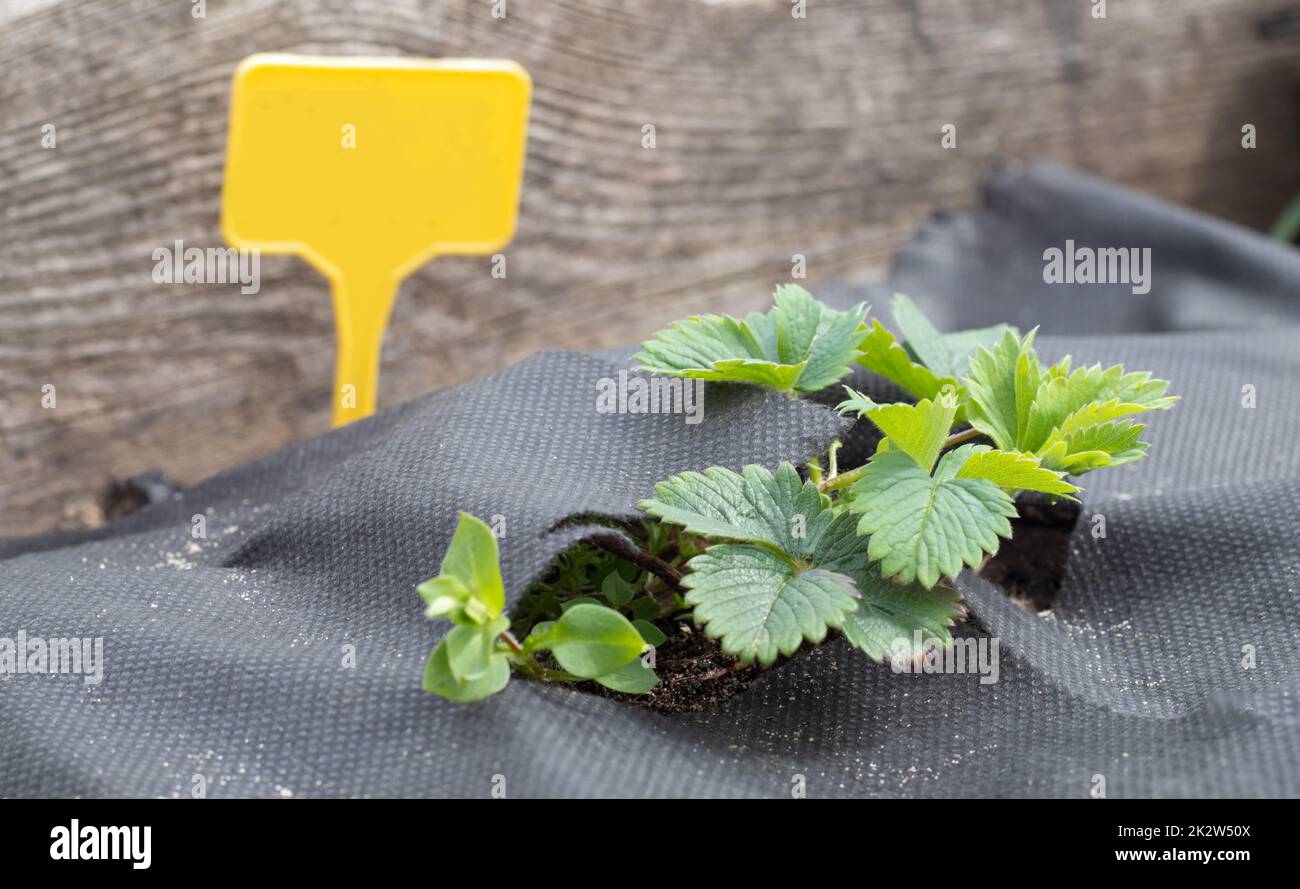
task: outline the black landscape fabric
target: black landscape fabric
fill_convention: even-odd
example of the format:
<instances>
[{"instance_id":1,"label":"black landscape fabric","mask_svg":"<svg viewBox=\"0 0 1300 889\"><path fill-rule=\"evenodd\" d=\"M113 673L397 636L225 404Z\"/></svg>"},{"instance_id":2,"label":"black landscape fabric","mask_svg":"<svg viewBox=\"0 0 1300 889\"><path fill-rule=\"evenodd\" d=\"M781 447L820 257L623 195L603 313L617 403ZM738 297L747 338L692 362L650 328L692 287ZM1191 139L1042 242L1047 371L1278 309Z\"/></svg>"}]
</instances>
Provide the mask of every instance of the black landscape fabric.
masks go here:
<instances>
[{"instance_id":1,"label":"black landscape fabric","mask_svg":"<svg viewBox=\"0 0 1300 889\"><path fill-rule=\"evenodd\" d=\"M618 364L583 354L549 353L232 470L102 529L0 543L0 637L103 638L102 682L71 675L0 675L0 796L187 796L201 783L209 796L486 796L504 780L507 796L787 796L801 775L810 797L1087 796L1103 783L1107 797L1300 795L1300 253L1234 227L1050 167L995 172L983 210L933 219L901 254L887 286L826 291L873 301L886 319L889 291L909 292L944 328L1010 321L1025 329L1039 323L1042 357L1123 363L1171 380L1179 405L1149 420L1150 459L1088 476L1059 599L1050 613L1033 614L969 571L958 580L973 616L960 632L999 639L998 682L981 684L979 674L897 675L836 640L771 672L717 710L665 715L567 688L514 680L504 693L476 705L454 705L419 690L424 661L443 629L424 619L414 585L435 572L460 510L504 518L503 569L512 600L563 549L589 531L581 516L631 516L654 482L684 469L804 460L843 432L844 423L824 407L742 387L710 386L698 426L677 415L608 415L594 411L597 380L617 376ZM1045 284L1043 250L1075 246L1151 248L1150 293L1134 294L1131 285ZM194 515L204 515L206 539L191 536Z\"/></svg>"}]
</instances>

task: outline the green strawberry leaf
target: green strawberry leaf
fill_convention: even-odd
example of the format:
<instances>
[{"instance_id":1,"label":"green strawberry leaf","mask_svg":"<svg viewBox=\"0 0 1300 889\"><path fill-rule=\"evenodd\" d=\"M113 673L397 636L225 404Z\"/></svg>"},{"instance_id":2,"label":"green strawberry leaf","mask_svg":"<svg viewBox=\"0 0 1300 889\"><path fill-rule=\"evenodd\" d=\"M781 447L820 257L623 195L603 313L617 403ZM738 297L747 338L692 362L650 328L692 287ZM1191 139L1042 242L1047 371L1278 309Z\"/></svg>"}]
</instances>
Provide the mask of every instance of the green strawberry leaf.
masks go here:
<instances>
[{"instance_id":1,"label":"green strawberry leaf","mask_svg":"<svg viewBox=\"0 0 1300 889\"><path fill-rule=\"evenodd\" d=\"M648 373L716 381L746 382L786 391L792 391L805 366L802 361L789 364L781 363L773 350L768 353L747 322L724 315L700 315L678 322L641 345L644 350L634 358L641 370Z\"/></svg>"},{"instance_id":2,"label":"green strawberry leaf","mask_svg":"<svg viewBox=\"0 0 1300 889\"><path fill-rule=\"evenodd\" d=\"M654 374L711 380L753 383L786 392L815 392L835 383L847 373L850 365L858 356L866 309L863 304L843 312L829 309L796 284L777 287L774 307L765 315L754 313L743 320L723 315L694 316L660 332L644 343L635 360L642 371Z\"/></svg>"},{"instance_id":3,"label":"green strawberry leaf","mask_svg":"<svg viewBox=\"0 0 1300 889\"><path fill-rule=\"evenodd\" d=\"M1126 373L1121 365L1116 365L1103 369L1097 364L1087 368L1079 368L1066 375L1054 376L1044 381L1036 393L1028 415L1021 443L1026 450L1036 451L1044 446L1055 432L1063 437L1082 428L1152 410L1168 409L1177 399L1163 395L1168 387L1167 381L1152 378L1150 374L1142 372Z\"/></svg>"},{"instance_id":4,"label":"green strawberry leaf","mask_svg":"<svg viewBox=\"0 0 1300 889\"><path fill-rule=\"evenodd\" d=\"M881 325L879 321L873 319L871 326L861 344L862 355L857 362L869 370L891 381L918 399L936 397L946 386L957 387L958 383L955 377L937 374L924 365L913 361L907 350L899 344L892 333Z\"/></svg>"},{"instance_id":5,"label":"green strawberry leaf","mask_svg":"<svg viewBox=\"0 0 1300 889\"><path fill-rule=\"evenodd\" d=\"M836 311L825 306L801 286L787 284L776 288L775 307L765 316L756 316L753 326L767 349L774 347L782 363L791 364L799 362L806 364L797 384L798 391L815 392L834 384L849 372L849 367L858 356L867 307L861 304L847 311Z\"/></svg>"},{"instance_id":6,"label":"green strawberry leaf","mask_svg":"<svg viewBox=\"0 0 1300 889\"><path fill-rule=\"evenodd\" d=\"M720 639L723 650L745 662L769 665L780 655L791 655L805 639L814 644L823 641L829 628L841 626L847 613L855 609L856 588L851 577L816 567L801 568L772 550L749 544L718 544L693 559L683 583L689 590L685 601L694 607L694 619L705 625L708 636Z\"/></svg>"},{"instance_id":7,"label":"green strawberry leaf","mask_svg":"<svg viewBox=\"0 0 1300 889\"><path fill-rule=\"evenodd\" d=\"M972 426L990 437L1002 450L1026 450L1019 447L1023 432L1028 422L1029 412L1044 377L1044 373L1032 345L1036 329L1021 339L1008 331L992 349L982 348L970 359L970 374L966 381L968 396L967 417Z\"/></svg>"},{"instance_id":8,"label":"green strawberry leaf","mask_svg":"<svg viewBox=\"0 0 1300 889\"><path fill-rule=\"evenodd\" d=\"M1068 357L1044 371L1032 346L1033 332L1021 341L1008 334L991 349L982 348L971 361L971 374L967 381L970 400L966 414L974 427L992 438L1002 450L1034 454L1044 468L1074 475L1143 458L1148 445L1139 439L1144 427L1124 418L1147 411L1169 409L1177 399L1166 395L1167 381L1152 378L1149 373L1126 373L1120 364L1104 369L1099 365L1071 370Z\"/></svg>"},{"instance_id":9,"label":"green strawberry leaf","mask_svg":"<svg viewBox=\"0 0 1300 889\"><path fill-rule=\"evenodd\" d=\"M944 343L948 350L955 375L964 376L969 373L971 360L980 348L991 348L1004 338L1008 332L1015 336L1019 336L1018 329L1005 323L992 326L948 333L943 335Z\"/></svg>"},{"instance_id":10,"label":"green strawberry leaf","mask_svg":"<svg viewBox=\"0 0 1300 889\"><path fill-rule=\"evenodd\" d=\"M1040 450L1040 458L1043 466L1076 476L1100 467L1119 465L1140 459L1146 455L1148 443L1139 439L1145 427L1130 420L1097 423L1063 434L1055 433Z\"/></svg>"},{"instance_id":11,"label":"green strawberry leaf","mask_svg":"<svg viewBox=\"0 0 1300 889\"><path fill-rule=\"evenodd\" d=\"M868 569L854 574L861 595L856 611L847 615L842 629L849 642L877 662L900 657L910 661L921 655L926 642L931 640L946 649L952 639L949 629L963 613L960 594L950 587L943 585L928 590L918 583L898 584L881 577L878 571ZM918 630L921 634L919 647L916 636Z\"/></svg>"},{"instance_id":12,"label":"green strawberry leaf","mask_svg":"<svg viewBox=\"0 0 1300 889\"><path fill-rule=\"evenodd\" d=\"M1077 487L1064 480L1062 473L1042 466L1039 457L1021 452L994 450L982 445L966 445L951 452L955 461L960 461L960 467L956 473L955 478L981 478L989 480L999 487L1008 490L1032 490L1060 496L1067 496L1078 491Z\"/></svg>"},{"instance_id":13,"label":"green strawberry leaf","mask_svg":"<svg viewBox=\"0 0 1300 889\"><path fill-rule=\"evenodd\" d=\"M872 402L870 398L845 386L851 397L837 406L840 411L853 410L866 417L883 432L889 443L885 449L901 451L909 455L928 474L932 470L947 437L957 410L957 399L950 393L942 393L933 401L925 399L916 404L897 403L881 405Z\"/></svg>"},{"instance_id":14,"label":"green strawberry leaf","mask_svg":"<svg viewBox=\"0 0 1300 889\"><path fill-rule=\"evenodd\" d=\"M925 588L932 588L940 577L957 575L963 564L977 566L985 554L996 553L1000 537L1011 537L1009 518L1017 514L1011 497L988 479L955 477L960 465L951 453L941 458L933 477L918 465L911 456L898 451L876 453L851 490L850 510L861 515L857 532L869 536L869 559L880 562L884 577L896 576L903 582L918 580Z\"/></svg>"},{"instance_id":15,"label":"green strawberry leaf","mask_svg":"<svg viewBox=\"0 0 1300 889\"><path fill-rule=\"evenodd\" d=\"M910 298L902 294L894 294L891 306L896 327L904 339L906 347L920 362L937 375L944 376L954 375L955 371L952 356L942 334L920 310Z\"/></svg>"},{"instance_id":16,"label":"green strawberry leaf","mask_svg":"<svg viewBox=\"0 0 1300 889\"><path fill-rule=\"evenodd\" d=\"M656 485L654 498L639 502L641 509L665 522L682 526L692 533L717 539L757 543L796 557L810 553L817 537L831 517L815 485L803 481L791 464L781 464L775 474L756 464L744 467L742 475L721 467L713 467L701 472L686 472Z\"/></svg>"},{"instance_id":17,"label":"green strawberry leaf","mask_svg":"<svg viewBox=\"0 0 1300 889\"><path fill-rule=\"evenodd\" d=\"M640 504L649 514L703 536L741 543L714 545L687 563L690 570L682 582L688 589L686 600L710 636L721 640L724 650L748 662L772 663L779 655L792 653L803 641L818 642L855 607L856 588L848 573L867 563L867 542L856 535L852 517L835 515L828 499L810 482L802 482L792 464L782 464L774 474L760 466L746 466L742 475L717 467L698 473L686 472L656 486L656 497Z\"/></svg>"},{"instance_id":18,"label":"green strawberry leaf","mask_svg":"<svg viewBox=\"0 0 1300 889\"><path fill-rule=\"evenodd\" d=\"M894 321L904 340L900 342L877 320L872 320L871 327L861 345L863 354L859 363L873 372L890 380L918 399L934 399L946 388L958 398L956 421L966 421L965 387L959 384L959 377L968 373L971 358L981 346L992 346L1008 331L1015 332L1014 328L1004 325L947 333L940 333L913 302L903 294L895 294L891 303Z\"/></svg>"}]
</instances>

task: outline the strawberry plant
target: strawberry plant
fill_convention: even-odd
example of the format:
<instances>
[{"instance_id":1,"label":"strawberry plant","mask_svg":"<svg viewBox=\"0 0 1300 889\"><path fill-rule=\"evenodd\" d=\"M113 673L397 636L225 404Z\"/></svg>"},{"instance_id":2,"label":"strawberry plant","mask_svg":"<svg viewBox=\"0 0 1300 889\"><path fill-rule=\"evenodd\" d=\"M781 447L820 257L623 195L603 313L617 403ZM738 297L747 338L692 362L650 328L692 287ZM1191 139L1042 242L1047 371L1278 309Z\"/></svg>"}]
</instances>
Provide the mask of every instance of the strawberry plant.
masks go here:
<instances>
[{"instance_id":1,"label":"strawberry plant","mask_svg":"<svg viewBox=\"0 0 1300 889\"><path fill-rule=\"evenodd\" d=\"M897 385L917 401L881 404L847 386L838 411L870 421L882 438L865 464L840 471L837 442L809 461L804 476L791 464L684 472L664 481L639 505L648 517L638 530L643 552L610 543L566 553L552 579L526 594L516 611L522 643L501 613L503 600L494 539L483 524L464 515L439 576L419 587L431 614L457 624L430 657L424 687L453 700L476 700L505 686L511 667L543 681L593 680L615 691L635 693L651 690L659 678L639 655L667 637L655 621L690 621L742 665L769 665L837 631L874 661L917 658L925 647L951 644L950 628L962 614L961 598L948 581L967 566L978 570L1010 535L1021 491L1069 500L1080 490L1072 480L1089 472L1142 459L1148 450L1137 415L1172 406L1167 382L1117 366L1071 368L1070 357L1045 366L1034 349L1034 330L1023 336L1007 325L942 334L904 295L893 298L894 333L860 305L844 312L827 308L798 286L785 285L767 314L697 316L674 324L645 343L635 360L645 373L761 385L797 398L839 383L856 363Z\"/></svg>"}]
</instances>

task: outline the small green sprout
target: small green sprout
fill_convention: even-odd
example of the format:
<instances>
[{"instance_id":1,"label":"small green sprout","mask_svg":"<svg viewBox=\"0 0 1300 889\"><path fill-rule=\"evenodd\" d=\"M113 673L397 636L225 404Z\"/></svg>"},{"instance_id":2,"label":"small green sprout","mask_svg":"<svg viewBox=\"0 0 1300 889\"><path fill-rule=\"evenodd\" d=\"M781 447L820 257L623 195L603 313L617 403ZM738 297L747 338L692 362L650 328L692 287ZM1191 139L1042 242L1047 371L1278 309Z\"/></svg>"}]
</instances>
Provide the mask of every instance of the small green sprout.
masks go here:
<instances>
[{"instance_id":1,"label":"small green sprout","mask_svg":"<svg viewBox=\"0 0 1300 889\"><path fill-rule=\"evenodd\" d=\"M512 667L543 681L594 680L616 690L637 693L650 689L658 678L640 659L645 650L652 647L634 624L617 611L594 602L577 602L566 608L555 620L537 622L521 643L511 632L509 618L503 615L505 597L496 538L485 522L462 512L437 576L416 587L426 604L426 617L450 620L453 625L431 654L425 667L423 689L455 702L474 702L501 691L509 682ZM546 667L538 657L547 652L558 668Z\"/></svg>"}]
</instances>

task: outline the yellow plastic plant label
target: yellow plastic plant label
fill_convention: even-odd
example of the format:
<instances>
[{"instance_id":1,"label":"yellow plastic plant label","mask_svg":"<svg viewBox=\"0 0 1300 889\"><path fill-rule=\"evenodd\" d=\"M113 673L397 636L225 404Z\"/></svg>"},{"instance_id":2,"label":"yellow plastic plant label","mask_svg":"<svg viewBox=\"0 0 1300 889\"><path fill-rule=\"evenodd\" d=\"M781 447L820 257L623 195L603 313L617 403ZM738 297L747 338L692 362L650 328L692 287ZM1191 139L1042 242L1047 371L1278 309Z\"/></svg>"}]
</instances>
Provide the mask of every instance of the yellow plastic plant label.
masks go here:
<instances>
[{"instance_id":1,"label":"yellow plastic plant label","mask_svg":"<svg viewBox=\"0 0 1300 889\"><path fill-rule=\"evenodd\" d=\"M508 244L516 225L531 86L527 73L514 62L490 60L428 60L389 58L341 58L262 54L246 57L234 74L222 211L222 232L231 246L302 256L331 281L338 340L332 417L336 426L372 414L375 405L381 345L393 299L401 280L438 254L492 254Z\"/></svg>"}]
</instances>

